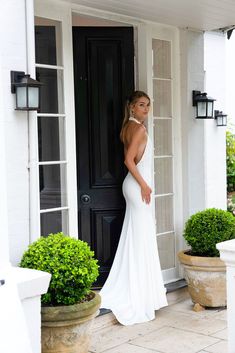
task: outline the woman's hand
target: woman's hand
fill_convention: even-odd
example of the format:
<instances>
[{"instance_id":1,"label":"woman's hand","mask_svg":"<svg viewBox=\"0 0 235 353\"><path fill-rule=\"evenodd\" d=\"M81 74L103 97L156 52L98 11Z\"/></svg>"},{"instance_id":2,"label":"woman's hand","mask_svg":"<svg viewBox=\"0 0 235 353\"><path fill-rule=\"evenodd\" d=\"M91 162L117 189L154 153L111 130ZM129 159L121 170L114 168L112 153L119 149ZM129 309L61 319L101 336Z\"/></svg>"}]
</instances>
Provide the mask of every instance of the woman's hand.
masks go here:
<instances>
[{"instance_id":1,"label":"woman's hand","mask_svg":"<svg viewBox=\"0 0 235 353\"><path fill-rule=\"evenodd\" d=\"M141 189L141 194L143 202L146 202L146 204L149 204L151 199L151 195L152 191L150 187L146 184L142 186Z\"/></svg>"}]
</instances>

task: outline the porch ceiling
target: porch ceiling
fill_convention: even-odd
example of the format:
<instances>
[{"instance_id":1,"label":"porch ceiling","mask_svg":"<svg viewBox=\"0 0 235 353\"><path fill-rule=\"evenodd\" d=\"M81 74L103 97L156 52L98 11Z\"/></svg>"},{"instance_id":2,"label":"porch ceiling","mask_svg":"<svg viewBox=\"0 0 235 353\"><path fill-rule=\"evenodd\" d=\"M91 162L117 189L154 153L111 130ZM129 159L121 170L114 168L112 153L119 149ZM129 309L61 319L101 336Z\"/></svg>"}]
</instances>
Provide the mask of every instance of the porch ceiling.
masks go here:
<instances>
[{"instance_id":1,"label":"porch ceiling","mask_svg":"<svg viewBox=\"0 0 235 353\"><path fill-rule=\"evenodd\" d=\"M130 16L179 27L188 27L201 30L213 30L228 26L235 25L235 0L65 0L65 1L107 11Z\"/></svg>"}]
</instances>

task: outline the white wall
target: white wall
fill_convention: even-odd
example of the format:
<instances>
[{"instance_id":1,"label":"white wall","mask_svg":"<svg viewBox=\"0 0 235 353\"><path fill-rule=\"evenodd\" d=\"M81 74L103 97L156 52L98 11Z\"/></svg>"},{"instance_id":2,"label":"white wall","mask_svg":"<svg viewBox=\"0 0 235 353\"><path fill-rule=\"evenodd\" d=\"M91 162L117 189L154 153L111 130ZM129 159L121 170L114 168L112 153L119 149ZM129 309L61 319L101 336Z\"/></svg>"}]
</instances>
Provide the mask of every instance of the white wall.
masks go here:
<instances>
[{"instance_id":1,"label":"white wall","mask_svg":"<svg viewBox=\"0 0 235 353\"><path fill-rule=\"evenodd\" d=\"M206 121L205 128L205 179L206 201L206 207L213 207L226 209L226 139L225 137L226 127L217 127L216 120ZM226 58L226 38L223 34L216 32L206 32L204 36L205 46L204 56L205 78L205 91L216 100L214 104L214 108L223 112L226 113Z\"/></svg>"},{"instance_id":2,"label":"white wall","mask_svg":"<svg viewBox=\"0 0 235 353\"><path fill-rule=\"evenodd\" d=\"M226 112L228 115L229 129L231 129L235 134L235 114L234 93L235 71L235 64L234 66L235 60L235 30L234 30L229 40L226 40L226 94Z\"/></svg>"},{"instance_id":3,"label":"white wall","mask_svg":"<svg viewBox=\"0 0 235 353\"><path fill-rule=\"evenodd\" d=\"M203 90L204 84L204 59L203 55L204 49L204 37L202 32L195 32L184 29L180 29L180 46L181 68L181 109L182 143L182 158L183 180L183 216L185 220L192 214L205 208L205 176L204 161L205 157L204 152L204 120L195 120L195 109L192 105L192 90Z\"/></svg>"},{"instance_id":4,"label":"white wall","mask_svg":"<svg viewBox=\"0 0 235 353\"><path fill-rule=\"evenodd\" d=\"M214 109L225 110L225 40L223 35L216 33L193 32L183 28L180 32L181 74L182 142L183 180L183 201L184 219L186 220L191 214L209 207L226 208L226 167L225 144L225 128L218 128L214 119L207 120L201 119L195 119L195 107L192 106L192 90L200 90L217 99Z\"/></svg>"},{"instance_id":5,"label":"white wall","mask_svg":"<svg viewBox=\"0 0 235 353\"><path fill-rule=\"evenodd\" d=\"M5 146L7 166L6 170L7 178L8 218L8 226L10 245L10 258L13 263L17 263L20 258L23 251L28 244L29 238L29 183L28 168L28 129L27 114L23 112L18 112L14 111L15 105L15 95L11 94L10 89L10 70L26 71L26 51L25 6L25 1L21 0L1 1L0 22L0 41L1 45L0 49L1 91L2 97L0 107L0 112L1 122L5 127Z\"/></svg>"}]
</instances>

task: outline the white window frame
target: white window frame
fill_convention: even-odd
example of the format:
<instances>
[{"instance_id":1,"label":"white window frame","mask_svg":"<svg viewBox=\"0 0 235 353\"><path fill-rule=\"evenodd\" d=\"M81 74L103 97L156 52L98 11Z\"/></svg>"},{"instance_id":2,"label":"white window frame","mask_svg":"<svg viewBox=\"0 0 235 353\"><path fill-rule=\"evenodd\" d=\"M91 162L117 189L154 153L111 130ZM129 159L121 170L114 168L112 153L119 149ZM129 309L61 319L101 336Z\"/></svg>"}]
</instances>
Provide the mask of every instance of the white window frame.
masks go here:
<instances>
[{"instance_id":1,"label":"white window frame","mask_svg":"<svg viewBox=\"0 0 235 353\"><path fill-rule=\"evenodd\" d=\"M33 137L30 138L30 150L34 151L34 161L31 163L30 174L31 193L33 193L32 200L35 204L31 206L30 228L31 242L37 239L41 236L40 231L40 214L47 212L51 212L59 210L68 210L68 222L69 226L68 235L78 237L77 197L76 153L75 124L74 92L73 73L72 29L72 18L70 5L63 3L56 4L52 2L37 0L35 2L34 15L38 17L61 22L62 43L62 50L63 66L51 66L51 68L63 70L64 83L64 114L38 114L38 117L51 116L64 117L65 121L66 160L67 161L48 162L48 164L67 164L67 206L44 210L40 210L39 179L39 165L44 165L47 163L38 161L38 149L37 126L37 116L35 117L31 131L33 131ZM50 65L34 65L38 67L50 68Z\"/></svg>"},{"instance_id":2,"label":"white window frame","mask_svg":"<svg viewBox=\"0 0 235 353\"><path fill-rule=\"evenodd\" d=\"M176 263L174 268L168 269L162 271L164 282L167 283L173 282L182 277L180 273L179 264L177 257L178 251L182 249L183 243L182 239L183 225L183 208L182 197L183 193L182 184L182 152L181 148L182 142L180 111L180 67L179 44L179 33L177 28L158 24L152 24L139 26L138 39L138 47L139 53L138 62L139 64L138 68L140 80L140 88L147 91L151 98L153 97L152 56L152 39L166 40L171 42L171 48L172 58L171 62L172 68L172 117L173 115L172 125L173 163L173 179L174 201L173 207L174 209L174 221L175 243L175 255ZM148 132L153 142L154 138L153 133L153 111L148 120ZM155 207L155 203L153 203L154 213L156 212Z\"/></svg>"}]
</instances>

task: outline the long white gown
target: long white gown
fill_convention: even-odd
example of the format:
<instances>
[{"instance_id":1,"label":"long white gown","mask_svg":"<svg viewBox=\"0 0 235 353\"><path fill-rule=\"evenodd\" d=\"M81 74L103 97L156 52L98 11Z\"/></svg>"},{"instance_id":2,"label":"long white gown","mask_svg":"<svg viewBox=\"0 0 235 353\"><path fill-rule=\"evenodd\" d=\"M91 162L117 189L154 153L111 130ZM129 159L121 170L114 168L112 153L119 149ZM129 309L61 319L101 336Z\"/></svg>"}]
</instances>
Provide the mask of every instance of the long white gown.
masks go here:
<instances>
[{"instance_id":1,"label":"long white gown","mask_svg":"<svg viewBox=\"0 0 235 353\"><path fill-rule=\"evenodd\" d=\"M166 292L164 287L160 265L156 239L155 224L151 206L142 201L141 190L139 185L132 175L128 173L123 183L123 192L126 202L126 211L120 239L112 267L109 275L103 287L100 292L101 298L101 308L111 309L119 322L124 325L131 325L137 323L145 322L155 318L155 311L167 305ZM152 144L148 135L146 146L142 157L137 166L140 173L149 186L152 187Z\"/></svg>"}]
</instances>

